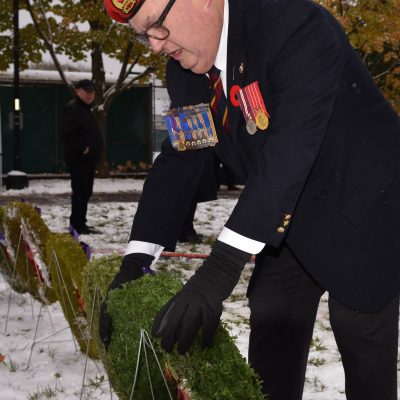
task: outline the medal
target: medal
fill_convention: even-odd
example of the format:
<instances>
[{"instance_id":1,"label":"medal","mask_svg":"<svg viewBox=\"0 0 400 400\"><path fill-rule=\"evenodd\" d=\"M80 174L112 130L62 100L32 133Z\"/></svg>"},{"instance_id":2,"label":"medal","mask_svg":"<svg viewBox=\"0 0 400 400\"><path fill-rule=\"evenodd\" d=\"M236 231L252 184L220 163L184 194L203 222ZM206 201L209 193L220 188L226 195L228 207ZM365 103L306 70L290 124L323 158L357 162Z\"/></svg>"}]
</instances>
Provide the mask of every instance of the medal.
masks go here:
<instances>
[{"instance_id":1,"label":"medal","mask_svg":"<svg viewBox=\"0 0 400 400\"><path fill-rule=\"evenodd\" d=\"M255 134L257 130L257 126L250 111L250 103L248 98L247 97L245 92L242 89L238 91L238 100L242 111L246 121L246 128L247 132L251 135Z\"/></svg>"},{"instance_id":2,"label":"medal","mask_svg":"<svg viewBox=\"0 0 400 400\"><path fill-rule=\"evenodd\" d=\"M237 96L240 106L245 118L246 122L246 129L249 134L254 135L258 129L262 130L266 130L269 125L269 115L267 111L258 85L258 80L248 85L241 89L237 92Z\"/></svg>"},{"instance_id":3,"label":"medal","mask_svg":"<svg viewBox=\"0 0 400 400\"><path fill-rule=\"evenodd\" d=\"M200 104L198 105L181 107L162 112L167 127L172 146L178 151L195 150L207 147L214 146L218 141L214 124L212 118L210 108L208 104Z\"/></svg>"},{"instance_id":4,"label":"medal","mask_svg":"<svg viewBox=\"0 0 400 400\"><path fill-rule=\"evenodd\" d=\"M266 130L267 129L269 124L269 120L266 114L260 109L257 113L256 116L256 124L258 128L262 130Z\"/></svg>"},{"instance_id":5,"label":"medal","mask_svg":"<svg viewBox=\"0 0 400 400\"><path fill-rule=\"evenodd\" d=\"M255 122L251 119L248 119L246 123L246 128L247 132L251 135L254 135L257 131L257 126Z\"/></svg>"},{"instance_id":6,"label":"medal","mask_svg":"<svg viewBox=\"0 0 400 400\"><path fill-rule=\"evenodd\" d=\"M179 151L183 151L187 149L186 148L184 141L179 141L178 144L178 149Z\"/></svg>"}]
</instances>

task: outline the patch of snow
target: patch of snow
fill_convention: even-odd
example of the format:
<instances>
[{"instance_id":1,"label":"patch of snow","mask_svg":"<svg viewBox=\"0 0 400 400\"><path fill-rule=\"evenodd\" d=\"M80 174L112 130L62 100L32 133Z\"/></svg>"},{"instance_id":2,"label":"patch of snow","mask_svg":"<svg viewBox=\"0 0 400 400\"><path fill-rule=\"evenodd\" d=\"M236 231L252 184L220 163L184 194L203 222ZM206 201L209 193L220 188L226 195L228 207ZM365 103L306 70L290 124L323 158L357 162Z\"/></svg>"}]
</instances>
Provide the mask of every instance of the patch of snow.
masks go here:
<instances>
[{"instance_id":1,"label":"patch of snow","mask_svg":"<svg viewBox=\"0 0 400 400\"><path fill-rule=\"evenodd\" d=\"M34 337L40 305L28 295L11 292L0 275L0 353L6 355L5 364L0 364L0 400L26 400L29 395L43 393L46 389L55 391L55 399L79 399L86 359L85 355L76 350L71 334L58 303L42 308L37 340L53 334L48 340L36 343L33 347L31 363L27 365ZM344 387L344 375L340 357L329 322L327 294L321 300L314 329L313 340L309 356L303 400L345 400ZM129 239L131 224L137 208L137 203L121 202L105 202L101 203L90 203L88 209L88 224L102 232L97 235L82 235L81 239L90 245L94 252L94 257L115 252L123 252ZM236 343L242 355L247 358L249 327L249 310L246 295L247 286L254 264L248 263L232 295L225 302L222 318L227 324L232 334L236 336ZM195 218L195 227L198 232L209 238L210 242L217 237L236 203L236 199L223 199L199 204ZM108 383L101 378L107 376L103 366L88 359L88 366L85 379L86 388L81 398L95 400L110 399ZM70 204L53 205L38 204L42 210L42 217L52 231L68 232ZM156 268L164 267L180 275L186 281L202 263L201 259L170 258L162 258L156 263ZM142 180L125 179L119 180L96 180L95 187L96 192L140 191L143 184ZM30 182L30 188L21 191L50 194L69 193L69 181L57 180L51 181ZM209 253L210 245L205 243L197 244L178 243L176 251L186 253ZM9 304L10 310L7 330L5 333L5 323ZM13 371L9 370L10 365L14 365Z\"/></svg>"},{"instance_id":2,"label":"patch of snow","mask_svg":"<svg viewBox=\"0 0 400 400\"><path fill-rule=\"evenodd\" d=\"M8 176L25 176L28 175L24 172L16 170L12 170L7 173Z\"/></svg>"}]
</instances>

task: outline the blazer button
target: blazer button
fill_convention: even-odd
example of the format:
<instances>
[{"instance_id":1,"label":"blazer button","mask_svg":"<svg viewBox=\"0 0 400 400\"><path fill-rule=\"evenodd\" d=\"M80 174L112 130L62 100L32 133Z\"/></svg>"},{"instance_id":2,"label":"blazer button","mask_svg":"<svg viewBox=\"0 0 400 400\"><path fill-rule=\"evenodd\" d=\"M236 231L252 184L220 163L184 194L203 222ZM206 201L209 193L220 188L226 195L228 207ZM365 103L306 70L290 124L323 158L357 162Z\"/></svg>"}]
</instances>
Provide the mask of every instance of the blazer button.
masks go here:
<instances>
[{"instance_id":1,"label":"blazer button","mask_svg":"<svg viewBox=\"0 0 400 400\"><path fill-rule=\"evenodd\" d=\"M285 228L281 226L282 227L278 227L277 229L277 232L281 234L285 232Z\"/></svg>"},{"instance_id":2,"label":"blazer button","mask_svg":"<svg viewBox=\"0 0 400 400\"><path fill-rule=\"evenodd\" d=\"M289 220L285 220L284 222L283 220L283 226L285 227L289 225L290 221Z\"/></svg>"},{"instance_id":3,"label":"blazer button","mask_svg":"<svg viewBox=\"0 0 400 400\"><path fill-rule=\"evenodd\" d=\"M285 214L285 215L284 219L288 221L289 220L290 220L292 216L289 214Z\"/></svg>"}]
</instances>

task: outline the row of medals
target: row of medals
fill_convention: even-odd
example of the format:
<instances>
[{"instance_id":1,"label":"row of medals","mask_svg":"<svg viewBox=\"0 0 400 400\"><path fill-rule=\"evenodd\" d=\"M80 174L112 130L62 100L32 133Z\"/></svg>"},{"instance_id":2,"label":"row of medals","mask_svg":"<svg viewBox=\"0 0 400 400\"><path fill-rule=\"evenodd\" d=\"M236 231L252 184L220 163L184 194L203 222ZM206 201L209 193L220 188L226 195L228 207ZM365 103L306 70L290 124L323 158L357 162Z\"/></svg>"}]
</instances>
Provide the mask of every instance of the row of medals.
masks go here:
<instances>
[{"instance_id":1,"label":"row of medals","mask_svg":"<svg viewBox=\"0 0 400 400\"><path fill-rule=\"evenodd\" d=\"M186 106L163 112L167 127L170 134L171 141L174 147L181 151L188 149L202 148L215 145L218 141L209 106L210 105L201 103L195 106ZM186 123L189 129L191 140L185 137L186 132L181 125L181 119L178 115L184 114L182 121ZM172 124L167 122L171 120L171 119L175 121L176 126L181 128L179 130L175 130ZM209 122L209 126L206 125L205 118ZM197 119L197 123L193 122Z\"/></svg>"}]
</instances>

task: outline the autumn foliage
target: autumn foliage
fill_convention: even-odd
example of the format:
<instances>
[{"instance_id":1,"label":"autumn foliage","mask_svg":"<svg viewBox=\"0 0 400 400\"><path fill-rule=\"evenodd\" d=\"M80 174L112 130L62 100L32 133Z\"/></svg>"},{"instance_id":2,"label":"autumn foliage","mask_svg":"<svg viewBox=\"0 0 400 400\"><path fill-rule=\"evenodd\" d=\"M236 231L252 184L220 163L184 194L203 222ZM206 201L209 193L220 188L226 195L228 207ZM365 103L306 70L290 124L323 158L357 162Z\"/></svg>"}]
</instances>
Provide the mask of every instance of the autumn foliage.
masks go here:
<instances>
[{"instance_id":1,"label":"autumn foliage","mask_svg":"<svg viewBox=\"0 0 400 400\"><path fill-rule=\"evenodd\" d=\"M386 98L399 113L400 111L400 0L318 0L319 3L331 11L343 26L353 47L358 51L378 85L383 92Z\"/></svg>"}]
</instances>

